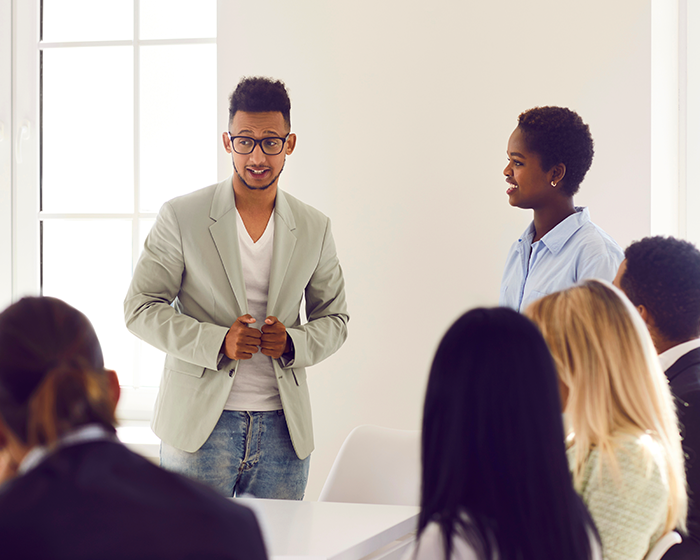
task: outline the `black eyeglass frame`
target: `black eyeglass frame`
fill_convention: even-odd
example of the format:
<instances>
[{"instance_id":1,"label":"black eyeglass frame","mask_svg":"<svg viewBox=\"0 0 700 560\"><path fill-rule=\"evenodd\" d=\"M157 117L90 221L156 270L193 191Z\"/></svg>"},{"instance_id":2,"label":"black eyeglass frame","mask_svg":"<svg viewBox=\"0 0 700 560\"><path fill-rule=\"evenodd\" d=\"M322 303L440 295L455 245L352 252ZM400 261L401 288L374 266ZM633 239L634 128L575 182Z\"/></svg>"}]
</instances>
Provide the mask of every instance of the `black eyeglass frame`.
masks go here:
<instances>
[{"instance_id":1,"label":"black eyeglass frame","mask_svg":"<svg viewBox=\"0 0 700 560\"><path fill-rule=\"evenodd\" d=\"M265 155L279 155L284 150L284 146L291 132L284 137L274 137L274 136L257 139L246 136L234 136L228 131L232 150L240 155L247 155L252 154L258 144ZM235 149L234 140L237 138L243 138L253 141L253 148L248 152L242 153ZM282 140L282 144L280 150L275 153L268 153L263 146L263 142L267 140Z\"/></svg>"}]
</instances>

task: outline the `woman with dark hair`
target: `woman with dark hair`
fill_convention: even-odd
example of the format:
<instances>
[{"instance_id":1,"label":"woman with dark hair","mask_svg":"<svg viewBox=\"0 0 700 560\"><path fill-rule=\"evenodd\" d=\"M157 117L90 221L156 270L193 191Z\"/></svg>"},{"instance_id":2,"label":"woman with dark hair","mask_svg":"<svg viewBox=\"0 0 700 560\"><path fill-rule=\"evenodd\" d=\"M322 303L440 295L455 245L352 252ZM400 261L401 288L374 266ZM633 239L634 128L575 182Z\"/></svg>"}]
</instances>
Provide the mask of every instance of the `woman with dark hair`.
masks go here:
<instances>
[{"instance_id":1,"label":"woman with dark hair","mask_svg":"<svg viewBox=\"0 0 700 560\"><path fill-rule=\"evenodd\" d=\"M104 368L101 348L93 327L83 314L56 298L25 298L0 313L0 553L3 558L80 559L167 558L266 559L266 553L253 513L194 481L163 470L125 448L116 437L114 425L119 386L115 372Z\"/></svg>"},{"instance_id":2,"label":"woman with dark hair","mask_svg":"<svg viewBox=\"0 0 700 560\"><path fill-rule=\"evenodd\" d=\"M535 326L526 318L509 308L471 310L456 321L441 340L432 365L425 400L422 439L422 487L417 549L406 558L465 560L534 560L551 559L588 560L601 557L594 525L583 503L574 490L567 464L556 370L546 344Z\"/></svg>"},{"instance_id":3,"label":"woman with dark hair","mask_svg":"<svg viewBox=\"0 0 700 560\"><path fill-rule=\"evenodd\" d=\"M571 286L584 279L597 278L612 281L624 256L616 242L600 228L591 222L588 209L574 206L573 198L591 165L594 153L593 142L589 128L575 112L563 107L536 107L521 114L518 119L518 125L509 138L507 150L508 164L504 170L508 186L507 193L510 205L534 211L534 219L523 234L512 246L507 258L501 285L500 304L521 311L530 303L545 295Z\"/></svg>"}]
</instances>

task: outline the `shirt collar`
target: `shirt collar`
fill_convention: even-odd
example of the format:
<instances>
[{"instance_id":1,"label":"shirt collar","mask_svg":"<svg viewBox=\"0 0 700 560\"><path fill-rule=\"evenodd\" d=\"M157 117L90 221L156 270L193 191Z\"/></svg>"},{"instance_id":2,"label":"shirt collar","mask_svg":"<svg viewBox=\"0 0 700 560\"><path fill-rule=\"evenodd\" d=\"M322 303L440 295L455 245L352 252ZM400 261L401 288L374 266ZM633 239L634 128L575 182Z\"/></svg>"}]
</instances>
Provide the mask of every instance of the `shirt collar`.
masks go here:
<instances>
[{"instance_id":1,"label":"shirt collar","mask_svg":"<svg viewBox=\"0 0 700 560\"><path fill-rule=\"evenodd\" d=\"M675 362L690 351L700 347L700 337L677 345L667 350L659 355L659 359L661 366L664 371L668 370Z\"/></svg>"},{"instance_id":2,"label":"shirt collar","mask_svg":"<svg viewBox=\"0 0 700 560\"><path fill-rule=\"evenodd\" d=\"M90 424L76 429L70 432L59 439L55 445L51 447L41 446L35 446L26 454L18 468L18 474L23 474L35 467L45 459L48 455L57 450L64 447L92 441L105 440L118 441L116 434L103 426L98 424Z\"/></svg>"},{"instance_id":3,"label":"shirt collar","mask_svg":"<svg viewBox=\"0 0 700 560\"><path fill-rule=\"evenodd\" d=\"M547 247L552 254L556 255L564 246L569 239L584 225L590 221L590 214L587 207L575 207L575 213L569 216L557 225L539 240ZM527 245L531 245L535 232L534 221L532 221L519 240L521 243L525 241Z\"/></svg>"}]
</instances>

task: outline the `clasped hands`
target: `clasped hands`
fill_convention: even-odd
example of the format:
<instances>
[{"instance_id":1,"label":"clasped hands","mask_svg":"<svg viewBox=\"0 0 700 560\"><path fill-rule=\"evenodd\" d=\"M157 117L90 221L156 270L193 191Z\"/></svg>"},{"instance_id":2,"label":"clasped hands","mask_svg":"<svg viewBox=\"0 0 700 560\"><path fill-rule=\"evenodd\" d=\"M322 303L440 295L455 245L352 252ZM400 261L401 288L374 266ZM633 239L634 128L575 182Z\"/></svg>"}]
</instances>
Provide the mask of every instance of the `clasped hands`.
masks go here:
<instances>
[{"instance_id":1,"label":"clasped hands","mask_svg":"<svg viewBox=\"0 0 700 560\"><path fill-rule=\"evenodd\" d=\"M291 349L285 326L274 315L266 318L260 330L248 326L257 321L249 313L238 318L229 330L225 338L223 350L227 357L234 360L249 359L259 351L263 354L277 360L284 353Z\"/></svg>"}]
</instances>

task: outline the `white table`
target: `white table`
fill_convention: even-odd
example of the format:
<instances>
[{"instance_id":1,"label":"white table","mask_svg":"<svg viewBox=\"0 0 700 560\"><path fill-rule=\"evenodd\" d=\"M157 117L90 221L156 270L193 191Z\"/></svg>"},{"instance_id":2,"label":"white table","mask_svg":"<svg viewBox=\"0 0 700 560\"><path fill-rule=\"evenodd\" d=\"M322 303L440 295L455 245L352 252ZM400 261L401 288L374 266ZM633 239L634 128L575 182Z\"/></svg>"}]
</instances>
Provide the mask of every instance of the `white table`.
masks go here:
<instances>
[{"instance_id":1,"label":"white table","mask_svg":"<svg viewBox=\"0 0 700 560\"><path fill-rule=\"evenodd\" d=\"M271 560L361 560L399 558L412 542L420 508L416 506L406 506L279 500L244 498L233 498L255 511L261 525Z\"/></svg>"},{"instance_id":2,"label":"white table","mask_svg":"<svg viewBox=\"0 0 700 560\"><path fill-rule=\"evenodd\" d=\"M149 426L121 426L117 427L117 436L128 448L150 460L157 464L159 463L160 439L154 434Z\"/></svg>"}]
</instances>

